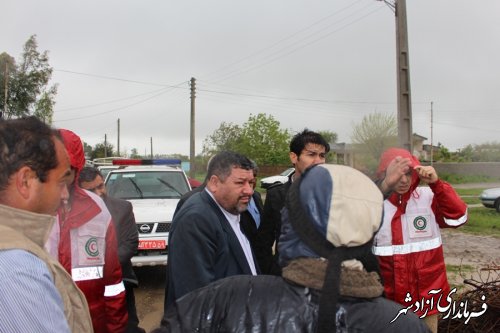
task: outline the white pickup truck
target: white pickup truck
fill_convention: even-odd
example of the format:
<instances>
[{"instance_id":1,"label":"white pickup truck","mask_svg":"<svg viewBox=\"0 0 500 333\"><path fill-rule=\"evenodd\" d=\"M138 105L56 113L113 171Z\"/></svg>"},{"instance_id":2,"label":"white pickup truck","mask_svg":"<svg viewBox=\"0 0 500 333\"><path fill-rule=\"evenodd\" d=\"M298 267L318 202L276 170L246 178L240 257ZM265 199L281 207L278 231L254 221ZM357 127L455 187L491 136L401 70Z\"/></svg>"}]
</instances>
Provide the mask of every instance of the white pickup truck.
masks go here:
<instances>
[{"instance_id":1,"label":"white pickup truck","mask_svg":"<svg viewBox=\"0 0 500 333\"><path fill-rule=\"evenodd\" d=\"M168 249L168 236L176 206L181 196L191 190L188 180L178 160L118 160L114 165L119 167L110 171L105 180L108 195L128 200L132 204L139 235L138 253L132 258L132 265L137 266L146 266L165 265L167 261Z\"/></svg>"}]
</instances>

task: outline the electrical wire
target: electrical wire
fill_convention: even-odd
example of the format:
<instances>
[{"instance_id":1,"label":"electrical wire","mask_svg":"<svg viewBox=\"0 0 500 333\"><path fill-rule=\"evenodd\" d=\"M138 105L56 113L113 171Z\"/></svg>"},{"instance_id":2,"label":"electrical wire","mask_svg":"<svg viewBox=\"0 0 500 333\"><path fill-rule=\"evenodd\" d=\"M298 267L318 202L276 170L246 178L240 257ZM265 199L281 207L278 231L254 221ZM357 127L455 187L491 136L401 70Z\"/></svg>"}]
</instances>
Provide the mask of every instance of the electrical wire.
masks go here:
<instances>
[{"instance_id":1,"label":"electrical wire","mask_svg":"<svg viewBox=\"0 0 500 333\"><path fill-rule=\"evenodd\" d=\"M86 119L100 116L117 111L121 110L128 109L133 106L138 105L162 95L168 92L172 91L172 89L171 89L164 91L147 98L131 104L125 106L119 107L109 110L84 116L65 119L54 121L54 123L58 123L76 120Z\"/></svg>"},{"instance_id":2,"label":"electrical wire","mask_svg":"<svg viewBox=\"0 0 500 333\"><path fill-rule=\"evenodd\" d=\"M60 109L56 109L55 112L59 113L69 111L78 110L87 108L91 108L95 107L114 103L132 99L146 95L147 95L159 92L170 88L161 88L161 89L139 94L133 96L125 97L121 98L98 103L81 106L75 107L64 108Z\"/></svg>"},{"instance_id":3,"label":"electrical wire","mask_svg":"<svg viewBox=\"0 0 500 333\"><path fill-rule=\"evenodd\" d=\"M166 87L178 89L188 89L179 87L179 85L170 85L150 82L133 80L108 76L97 74L86 73L61 69L54 69L54 71L67 73L79 75L92 77L110 80L135 83L146 85L148 85Z\"/></svg>"},{"instance_id":4,"label":"electrical wire","mask_svg":"<svg viewBox=\"0 0 500 333\"><path fill-rule=\"evenodd\" d=\"M218 73L225 70L225 69L240 63L248 59L256 56L266 51L271 49L280 44L314 27L328 19L346 10L364 0L359 0L354 2L349 5L338 10L324 17L301 29L293 33L282 38L275 42L271 45L260 49L238 60L228 64L218 69L201 76L203 78L206 80L209 80L209 77L216 73Z\"/></svg>"},{"instance_id":5,"label":"electrical wire","mask_svg":"<svg viewBox=\"0 0 500 333\"><path fill-rule=\"evenodd\" d=\"M226 80L235 76L243 74L257 69L267 65L298 51L304 48L320 41L356 23L378 11L382 8L378 7L364 15L334 30L324 34L319 37L308 42L304 44L293 47L295 45L308 39L316 34L311 34L301 39L300 40L282 48L266 56L265 56L263 60L268 59L268 60L254 65L250 65L243 69L238 69L231 71L227 74L221 78L212 81L216 83ZM353 14L349 15L352 16ZM337 22L333 23L336 24Z\"/></svg>"}]
</instances>

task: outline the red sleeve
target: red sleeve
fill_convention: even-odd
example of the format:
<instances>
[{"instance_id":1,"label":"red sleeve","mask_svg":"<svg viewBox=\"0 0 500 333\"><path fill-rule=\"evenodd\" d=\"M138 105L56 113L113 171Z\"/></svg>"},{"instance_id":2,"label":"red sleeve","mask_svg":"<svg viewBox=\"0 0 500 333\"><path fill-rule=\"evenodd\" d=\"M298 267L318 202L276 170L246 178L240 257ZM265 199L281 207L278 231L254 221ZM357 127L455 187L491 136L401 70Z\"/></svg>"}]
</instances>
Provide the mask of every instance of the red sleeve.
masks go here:
<instances>
[{"instance_id":1,"label":"red sleeve","mask_svg":"<svg viewBox=\"0 0 500 333\"><path fill-rule=\"evenodd\" d=\"M105 301L106 321L107 331L117 333L125 331L128 319L124 285L122 279L122 272L118 257L118 253L116 233L114 223L110 223L106 235L106 250L104 272L104 276L105 290L104 295Z\"/></svg>"},{"instance_id":2,"label":"red sleeve","mask_svg":"<svg viewBox=\"0 0 500 333\"><path fill-rule=\"evenodd\" d=\"M468 218L467 211L467 206L449 183L439 180L434 183L429 185L434 194L432 205L432 208L436 216L436 220L441 228L456 228L466 223Z\"/></svg>"}]
</instances>

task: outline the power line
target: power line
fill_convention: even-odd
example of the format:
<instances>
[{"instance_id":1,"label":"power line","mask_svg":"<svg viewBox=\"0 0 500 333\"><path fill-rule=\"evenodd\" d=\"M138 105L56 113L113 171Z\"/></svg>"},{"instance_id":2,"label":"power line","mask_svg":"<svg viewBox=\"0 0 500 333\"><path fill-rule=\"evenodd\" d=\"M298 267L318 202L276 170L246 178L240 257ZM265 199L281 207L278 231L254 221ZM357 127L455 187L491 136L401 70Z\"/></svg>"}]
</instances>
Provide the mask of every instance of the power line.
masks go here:
<instances>
[{"instance_id":1,"label":"power line","mask_svg":"<svg viewBox=\"0 0 500 333\"><path fill-rule=\"evenodd\" d=\"M299 98L284 97L268 95L257 94L241 93L222 91L207 89L196 89L200 92L206 92L210 93L228 95L248 97L252 97L272 99L281 100L295 101L310 102L315 102L335 104L396 104L393 102L379 102L357 101L338 101L321 99Z\"/></svg>"},{"instance_id":2,"label":"power line","mask_svg":"<svg viewBox=\"0 0 500 333\"><path fill-rule=\"evenodd\" d=\"M222 67L207 74L203 75L204 78L208 80L207 76L208 77L214 74L225 70L225 69L240 63L248 59L256 56L288 40L305 31L309 30L309 29L334 16L364 0L359 0L353 3L334 12L324 17L301 29L293 33L282 38L275 42L271 45L260 49L240 59Z\"/></svg>"},{"instance_id":3,"label":"power line","mask_svg":"<svg viewBox=\"0 0 500 333\"><path fill-rule=\"evenodd\" d=\"M337 29L322 35L314 40L310 41L305 44L300 45L284 53L283 52L288 49L301 42L306 40L311 37L318 33L311 34L301 39L300 40L282 48L266 56L264 59L270 59L267 61L265 61L259 64L246 66L247 68L239 70L238 69L231 71L220 79L214 81L217 83L226 80L237 75L243 74L254 70L274 62L297 51L317 42L354 24L360 21L370 15L382 9L379 7L356 19L342 26ZM343 19L345 19L353 15L353 13L347 17ZM338 23L339 22L335 22L331 25ZM275 55L277 55L273 58L270 58Z\"/></svg>"},{"instance_id":4,"label":"power line","mask_svg":"<svg viewBox=\"0 0 500 333\"><path fill-rule=\"evenodd\" d=\"M478 127L469 126L449 123L438 121L434 121L435 124L439 124L448 126L457 127L468 129L475 130L487 131L500 132L500 129L496 128L496 129L489 128L491 129L484 128L484 126Z\"/></svg>"},{"instance_id":5,"label":"power line","mask_svg":"<svg viewBox=\"0 0 500 333\"><path fill-rule=\"evenodd\" d=\"M131 104L121 107L115 108L110 110L92 114L90 115L72 118L54 121L56 123L69 121L76 120L85 119L100 116L120 110L126 109L131 107L145 102L164 94L171 91L172 90L167 90L147 98Z\"/></svg>"},{"instance_id":6,"label":"power line","mask_svg":"<svg viewBox=\"0 0 500 333\"><path fill-rule=\"evenodd\" d=\"M170 89L168 88L163 88L161 89L152 91L127 97L116 99L98 103L75 107L65 108L54 110L59 113L62 112L77 110L82 109L95 107L110 104L127 100L132 99L146 95L159 92L165 89Z\"/></svg>"},{"instance_id":7,"label":"power line","mask_svg":"<svg viewBox=\"0 0 500 333\"><path fill-rule=\"evenodd\" d=\"M67 73L79 75L99 78L103 79L119 81L126 82L136 83L140 84L157 86L173 88L180 89L189 89L187 88L183 88L178 85L172 85L149 82L133 80L114 77L97 74L86 73L67 70L59 69L54 69L54 71ZM187 82L188 81L184 81L183 83Z\"/></svg>"}]
</instances>

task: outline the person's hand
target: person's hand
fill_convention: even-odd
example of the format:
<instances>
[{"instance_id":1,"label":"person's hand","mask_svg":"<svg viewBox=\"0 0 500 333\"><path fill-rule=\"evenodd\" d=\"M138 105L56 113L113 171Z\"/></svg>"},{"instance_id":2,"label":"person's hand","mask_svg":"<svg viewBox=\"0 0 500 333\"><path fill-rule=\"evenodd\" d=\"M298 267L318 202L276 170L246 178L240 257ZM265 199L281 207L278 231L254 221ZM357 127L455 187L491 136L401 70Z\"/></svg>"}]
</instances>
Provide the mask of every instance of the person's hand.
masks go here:
<instances>
[{"instance_id":1,"label":"person's hand","mask_svg":"<svg viewBox=\"0 0 500 333\"><path fill-rule=\"evenodd\" d=\"M427 184L430 184L435 182L438 180L438 176L435 170L432 166L416 166L414 169L418 176L419 176L420 180Z\"/></svg>"},{"instance_id":2,"label":"person's hand","mask_svg":"<svg viewBox=\"0 0 500 333\"><path fill-rule=\"evenodd\" d=\"M409 171L411 163L411 158L404 158L400 156L397 156L390 162L386 170L386 174L384 179L382 183L383 191L388 192L385 190L392 190L402 177Z\"/></svg>"}]
</instances>

